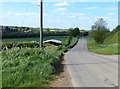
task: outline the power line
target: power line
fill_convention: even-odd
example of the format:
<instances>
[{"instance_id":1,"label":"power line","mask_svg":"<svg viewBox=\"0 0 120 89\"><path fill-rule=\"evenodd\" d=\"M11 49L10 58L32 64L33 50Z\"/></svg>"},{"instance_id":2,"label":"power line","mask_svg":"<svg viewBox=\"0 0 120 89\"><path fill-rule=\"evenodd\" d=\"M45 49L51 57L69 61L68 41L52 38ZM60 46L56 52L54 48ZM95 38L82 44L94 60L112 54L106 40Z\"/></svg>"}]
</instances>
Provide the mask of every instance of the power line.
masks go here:
<instances>
[{"instance_id":1,"label":"power line","mask_svg":"<svg viewBox=\"0 0 120 89\"><path fill-rule=\"evenodd\" d=\"M23 18L23 20L21 24L22 26L24 24L26 17L28 11L29 3L30 5L30 0L28 0L27 6L26 9L25 14Z\"/></svg>"}]
</instances>

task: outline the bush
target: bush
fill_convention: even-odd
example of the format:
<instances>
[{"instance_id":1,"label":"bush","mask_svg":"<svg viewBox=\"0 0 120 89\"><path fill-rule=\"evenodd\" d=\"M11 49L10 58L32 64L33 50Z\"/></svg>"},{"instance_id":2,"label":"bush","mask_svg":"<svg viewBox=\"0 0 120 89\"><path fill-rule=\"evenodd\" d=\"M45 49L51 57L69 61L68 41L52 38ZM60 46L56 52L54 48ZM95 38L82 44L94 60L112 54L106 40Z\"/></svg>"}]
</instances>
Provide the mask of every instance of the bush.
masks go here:
<instances>
[{"instance_id":1,"label":"bush","mask_svg":"<svg viewBox=\"0 0 120 89\"><path fill-rule=\"evenodd\" d=\"M79 28L74 28L76 29L69 29L68 34L70 36L76 37L76 36L80 35L80 31Z\"/></svg>"},{"instance_id":2,"label":"bush","mask_svg":"<svg viewBox=\"0 0 120 89\"><path fill-rule=\"evenodd\" d=\"M68 47L71 48L75 46L78 42L78 37L73 37Z\"/></svg>"},{"instance_id":3,"label":"bush","mask_svg":"<svg viewBox=\"0 0 120 89\"><path fill-rule=\"evenodd\" d=\"M15 42L2 42L2 49L11 49L11 48L16 46L17 43Z\"/></svg>"},{"instance_id":4,"label":"bush","mask_svg":"<svg viewBox=\"0 0 120 89\"><path fill-rule=\"evenodd\" d=\"M102 30L98 30L92 31L90 36L95 39L96 42L99 43L103 43L109 32L108 30L100 29Z\"/></svg>"},{"instance_id":5,"label":"bush","mask_svg":"<svg viewBox=\"0 0 120 89\"><path fill-rule=\"evenodd\" d=\"M25 47L29 47L34 48L35 47L39 47L39 42L18 42L16 45L16 47L21 47L19 48Z\"/></svg>"},{"instance_id":6,"label":"bush","mask_svg":"<svg viewBox=\"0 0 120 89\"><path fill-rule=\"evenodd\" d=\"M64 46L68 46L70 44L72 37L68 36L70 37L67 37L65 41L64 41L62 45Z\"/></svg>"},{"instance_id":7,"label":"bush","mask_svg":"<svg viewBox=\"0 0 120 89\"><path fill-rule=\"evenodd\" d=\"M26 47L35 48L40 46L39 42L35 42L37 41L33 42L2 42L2 48L3 50L10 49L16 47L22 48ZM43 43L43 47L49 46L53 45L48 43Z\"/></svg>"}]
</instances>

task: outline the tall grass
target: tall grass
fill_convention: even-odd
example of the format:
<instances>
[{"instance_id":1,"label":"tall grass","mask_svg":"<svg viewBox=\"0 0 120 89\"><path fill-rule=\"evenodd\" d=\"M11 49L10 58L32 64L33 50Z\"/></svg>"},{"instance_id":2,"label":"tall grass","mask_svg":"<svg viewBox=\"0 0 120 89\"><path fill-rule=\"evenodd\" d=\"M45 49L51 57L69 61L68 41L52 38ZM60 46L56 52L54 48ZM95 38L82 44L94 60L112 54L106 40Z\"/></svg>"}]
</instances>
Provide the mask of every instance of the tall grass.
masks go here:
<instances>
[{"instance_id":1,"label":"tall grass","mask_svg":"<svg viewBox=\"0 0 120 89\"><path fill-rule=\"evenodd\" d=\"M2 80L3 87L41 87L48 83L49 82L51 78L53 73L55 73L55 69L56 67L59 63L60 59L59 57L61 56L62 52L60 51L58 51L58 47L54 46L49 46L44 49L44 50L37 48L21 48L23 49L16 48L9 50L4 51L2 52L3 66L3 75Z\"/></svg>"},{"instance_id":2,"label":"tall grass","mask_svg":"<svg viewBox=\"0 0 120 89\"><path fill-rule=\"evenodd\" d=\"M51 45L47 46L43 49L37 48L14 48L2 51L2 61L3 65L2 70L2 83L3 87L43 87L48 86L48 85L52 78L52 75L57 72L58 67L59 68L60 63L61 59L60 61L61 56L65 50L69 48L68 46L56 46ZM78 38L72 38L69 45L70 47L76 44Z\"/></svg>"}]
</instances>

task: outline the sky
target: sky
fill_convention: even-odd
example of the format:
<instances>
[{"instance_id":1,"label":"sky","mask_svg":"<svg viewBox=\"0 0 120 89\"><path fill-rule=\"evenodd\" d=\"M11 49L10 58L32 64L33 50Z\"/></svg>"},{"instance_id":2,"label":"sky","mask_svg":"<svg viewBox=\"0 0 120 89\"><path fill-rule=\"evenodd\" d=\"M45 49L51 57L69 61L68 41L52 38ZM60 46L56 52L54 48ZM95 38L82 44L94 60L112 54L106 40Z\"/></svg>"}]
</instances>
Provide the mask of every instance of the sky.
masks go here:
<instances>
[{"instance_id":1,"label":"sky","mask_svg":"<svg viewBox=\"0 0 120 89\"><path fill-rule=\"evenodd\" d=\"M44 13L44 28L58 28L65 29L79 27L80 29L89 30L90 30L92 25L94 25L95 21L99 20L98 19L98 18L102 18L108 23L107 27L111 30L113 30L118 24L118 3L116 2L44 2L43 5L44 5L43 9ZM1 22L0 20L0 25L9 26L20 26L35 27L39 27L39 14L40 14L39 10L40 10L37 2L1 2L0 5L0 7L3 7L0 10L1 15L0 16Z\"/></svg>"}]
</instances>

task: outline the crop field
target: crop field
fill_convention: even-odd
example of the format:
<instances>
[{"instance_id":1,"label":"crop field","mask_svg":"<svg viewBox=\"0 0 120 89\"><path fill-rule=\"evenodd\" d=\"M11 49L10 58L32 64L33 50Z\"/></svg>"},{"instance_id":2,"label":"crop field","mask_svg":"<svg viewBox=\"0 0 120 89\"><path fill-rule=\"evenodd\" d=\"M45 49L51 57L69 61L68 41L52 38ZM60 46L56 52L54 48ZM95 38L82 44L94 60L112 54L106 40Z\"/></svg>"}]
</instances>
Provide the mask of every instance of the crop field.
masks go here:
<instances>
[{"instance_id":1,"label":"crop field","mask_svg":"<svg viewBox=\"0 0 120 89\"><path fill-rule=\"evenodd\" d=\"M24 42L37 41L39 42L40 38L38 37L34 37L32 38L10 38L2 39L3 42ZM44 40L54 39L64 41L67 36L46 36L42 38L44 39L42 40Z\"/></svg>"}]
</instances>

